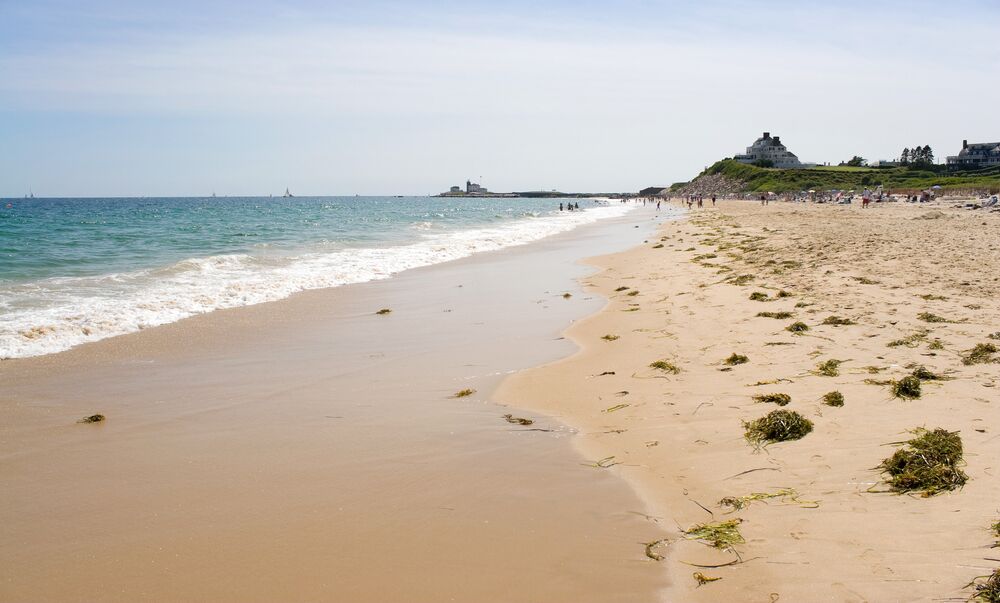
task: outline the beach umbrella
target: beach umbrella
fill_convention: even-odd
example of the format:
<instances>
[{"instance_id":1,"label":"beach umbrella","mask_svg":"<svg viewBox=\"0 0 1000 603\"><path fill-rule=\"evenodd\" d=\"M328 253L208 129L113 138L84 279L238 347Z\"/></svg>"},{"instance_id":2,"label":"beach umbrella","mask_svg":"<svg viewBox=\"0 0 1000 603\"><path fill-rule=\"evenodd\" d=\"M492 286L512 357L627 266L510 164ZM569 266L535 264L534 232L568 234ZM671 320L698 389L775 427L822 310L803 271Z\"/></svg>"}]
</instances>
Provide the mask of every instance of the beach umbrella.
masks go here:
<instances>
[{"instance_id":1,"label":"beach umbrella","mask_svg":"<svg viewBox=\"0 0 1000 603\"><path fill-rule=\"evenodd\" d=\"M808 193L814 193L817 191L813 190L809 190Z\"/></svg>"},{"instance_id":2,"label":"beach umbrella","mask_svg":"<svg viewBox=\"0 0 1000 603\"><path fill-rule=\"evenodd\" d=\"M939 185L935 185L930 188L934 189L939 189L943 188Z\"/></svg>"}]
</instances>

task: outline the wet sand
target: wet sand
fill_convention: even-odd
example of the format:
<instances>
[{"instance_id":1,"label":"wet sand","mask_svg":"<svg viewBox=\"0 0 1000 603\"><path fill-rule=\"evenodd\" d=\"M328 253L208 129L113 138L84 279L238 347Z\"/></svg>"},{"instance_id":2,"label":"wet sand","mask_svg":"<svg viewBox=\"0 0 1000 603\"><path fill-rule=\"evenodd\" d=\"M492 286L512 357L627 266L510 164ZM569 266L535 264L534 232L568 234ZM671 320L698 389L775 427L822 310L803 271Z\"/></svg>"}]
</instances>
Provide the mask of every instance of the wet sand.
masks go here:
<instances>
[{"instance_id":1,"label":"wet sand","mask_svg":"<svg viewBox=\"0 0 1000 603\"><path fill-rule=\"evenodd\" d=\"M602 271L585 279L589 291L612 298L605 310L573 325L567 333L582 349L572 357L522 372L505 381L497 396L558 417L581 432L575 443L587 458L609 458L607 472L623 476L635 486L669 535L656 549L671 577L666 601L968 601L970 581L1000 566L990 526L1000 519L1000 397L1000 354L983 364L963 364L962 356L979 343L1000 346L1000 214L954 209L949 202L918 206L899 204L871 208L723 201L717 207L694 211L685 221L666 224L649 243L629 251L592 260ZM931 497L890 493L877 466L919 427L960 432L969 481L961 488ZM803 438L756 449L744 440L743 424L778 408L752 399L755 394L786 393L792 398L786 407L814 421L814 430ZM683 534L697 524L737 519L745 542L721 551ZM920 365L948 380L923 381L921 397L910 401L893 396L889 382L902 379ZM721 499L792 488L797 493L754 502L735 512ZM819 375L816 365L831 358L843 361L836 376ZM839 390L846 400L842 408L823 405L822 396ZM677 375L649 367L659 359L677 365ZM805 322L811 330L797 335L785 330L793 321ZM735 353L746 355L749 362L728 367L723 360ZM760 317L759 312L792 313L786 318ZM753 292L767 293L768 302L749 299ZM854 324L824 324L831 315ZM694 573L719 580L699 585ZM605 371L615 372L599 379L586 378Z\"/></svg>"},{"instance_id":2,"label":"wet sand","mask_svg":"<svg viewBox=\"0 0 1000 603\"><path fill-rule=\"evenodd\" d=\"M575 346L558 335L573 320L598 310L605 301L581 291L573 280L589 271L574 260L640 243L653 225L651 210L639 209L623 219L587 227L534 244L404 273L387 281L300 294L281 302L217 312L49 356L0 363L0 404L6 417L0 429L0 599L7 601L609 601L652 601L665 583L663 568L645 557L640 544L663 536L634 492L616 475L587 466L571 444L571 431L556 419L498 406L490 395L505 373L571 355ZM508 412L536 420L527 428L507 423L501 416ZM102 424L76 424L76 419L99 412L108 417ZM467 398L450 397L465 387L479 390Z\"/></svg>"}]
</instances>

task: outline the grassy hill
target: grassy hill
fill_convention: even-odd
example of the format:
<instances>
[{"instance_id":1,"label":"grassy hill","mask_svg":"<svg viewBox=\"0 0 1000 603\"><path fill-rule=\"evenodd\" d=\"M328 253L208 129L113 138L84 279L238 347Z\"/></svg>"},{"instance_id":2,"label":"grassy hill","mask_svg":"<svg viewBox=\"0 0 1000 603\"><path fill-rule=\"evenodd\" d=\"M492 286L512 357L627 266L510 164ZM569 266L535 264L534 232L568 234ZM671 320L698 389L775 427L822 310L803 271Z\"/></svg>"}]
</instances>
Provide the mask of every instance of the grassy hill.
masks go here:
<instances>
[{"instance_id":1,"label":"grassy hill","mask_svg":"<svg viewBox=\"0 0 1000 603\"><path fill-rule=\"evenodd\" d=\"M859 190L880 185L894 191L926 189L936 185L948 191L1000 191L1000 166L976 171L946 172L944 166L876 168L836 167L821 166L805 169L785 169L765 168L744 164L728 159L717 162L700 174L698 178L709 177L716 181L721 177L730 182L735 190L751 192L794 192L813 189L818 190ZM687 186L697 188L697 179Z\"/></svg>"}]
</instances>

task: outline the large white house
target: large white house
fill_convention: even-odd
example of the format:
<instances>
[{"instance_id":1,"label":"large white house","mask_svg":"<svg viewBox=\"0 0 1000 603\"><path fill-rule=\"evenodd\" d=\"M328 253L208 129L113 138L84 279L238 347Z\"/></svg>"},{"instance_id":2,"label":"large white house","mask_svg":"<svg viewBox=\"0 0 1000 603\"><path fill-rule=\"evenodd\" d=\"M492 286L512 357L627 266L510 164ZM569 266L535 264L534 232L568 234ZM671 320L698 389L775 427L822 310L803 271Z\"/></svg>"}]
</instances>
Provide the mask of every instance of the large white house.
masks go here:
<instances>
[{"instance_id":1,"label":"large white house","mask_svg":"<svg viewBox=\"0 0 1000 603\"><path fill-rule=\"evenodd\" d=\"M747 148L745 154L736 155L734 159L739 162L749 164L765 162L776 168L803 168L810 167L816 164L808 164L800 162L797 156L789 151L781 142L778 136L772 137L769 132L764 132L762 137L757 139L751 146Z\"/></svg>"}]
</instances>

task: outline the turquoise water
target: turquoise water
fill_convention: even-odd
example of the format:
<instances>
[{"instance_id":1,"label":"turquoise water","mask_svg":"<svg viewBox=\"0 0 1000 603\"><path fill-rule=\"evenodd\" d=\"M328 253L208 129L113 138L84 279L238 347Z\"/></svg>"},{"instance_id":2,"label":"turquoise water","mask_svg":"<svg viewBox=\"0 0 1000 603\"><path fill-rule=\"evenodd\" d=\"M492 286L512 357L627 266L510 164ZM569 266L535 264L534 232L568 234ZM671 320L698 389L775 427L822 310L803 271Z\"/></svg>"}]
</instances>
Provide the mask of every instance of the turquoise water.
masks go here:
<instances>
[{"instance_id":1,"label":"turquoise water","mask_svg":"<svg viewBox=\"0 0 1000 603\"><path fill-rule=\"evenodd\" d=\"M57 352L82 343L166 323L212 310L277 300L299 291L388 278L400 271L526 243L602 219L623 215L629 206L581 199L581 211L559 212L559 201L540 199L394 197L317 197L305 198L22 199L0 202L0 359Z\"/></svg>"}]
</instances>

